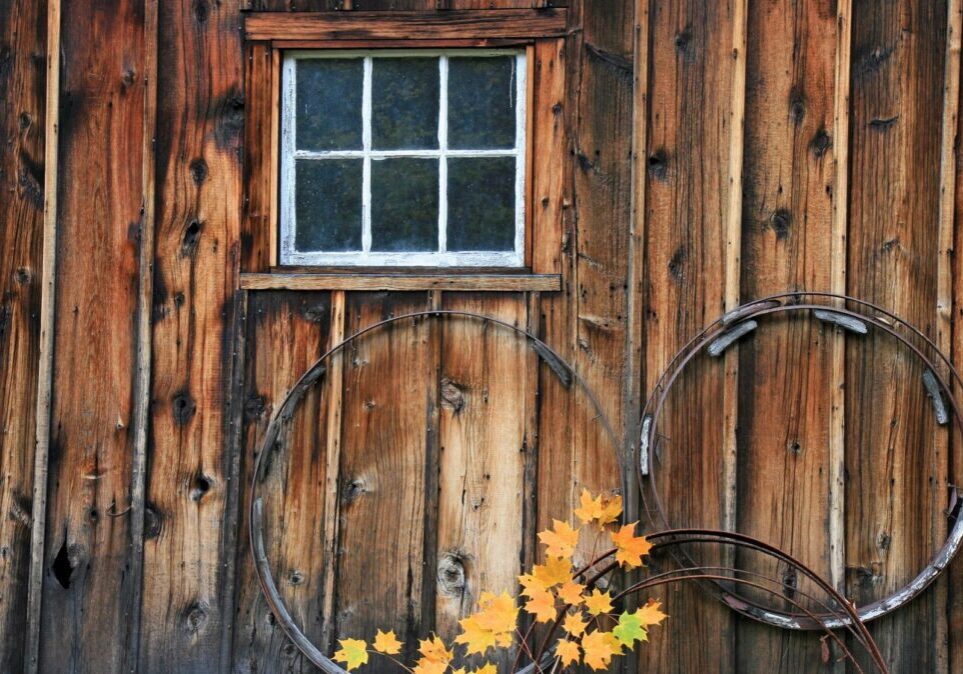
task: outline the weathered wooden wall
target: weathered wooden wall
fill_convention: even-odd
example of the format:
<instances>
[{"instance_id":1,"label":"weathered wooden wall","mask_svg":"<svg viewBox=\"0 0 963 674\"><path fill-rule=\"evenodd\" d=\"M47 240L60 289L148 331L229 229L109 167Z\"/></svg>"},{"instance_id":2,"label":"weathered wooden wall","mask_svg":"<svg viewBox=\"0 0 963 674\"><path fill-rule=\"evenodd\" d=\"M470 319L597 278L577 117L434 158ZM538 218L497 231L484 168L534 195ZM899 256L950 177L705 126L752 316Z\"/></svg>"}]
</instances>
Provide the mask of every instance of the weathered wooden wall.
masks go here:
<instances>
[{"instance_id":1,"label":"weathered wooden wall","mask_svg":"<svg viewBox=\"0 0 963 674\"><path fill-rule=\"evenodd\" d=\"M535 78L566 73L536 122L542 176L532 200L560 233L533 253L563 278L561 293L474 292L240 291L242 218L258 218L264 205L243 200L244 159L257 153L244 126L257 102L245 88L244 12L531 8L533 0L53 0L0 2L0 671L270 672L312 670L278 628L257 588L247 542L247 490L261 433L290 384L327 347L378 319L433 308L482 312L541 335L584 375L616 433L614 444L586 396L565 384L512 333L464 320L423 320L382 330L344 350L286 428L281 451L265 485L269 548L283 594L308 635L329 648L337 638L392 626L412 644L433 630L449 636L482 589L514 590L513 577L536 556L535 531L567 515L582 488L623 490L630 513L639 509L633 480L620 480L620 468L630 469L640 403L676 350L703 325L738 302L789 289L831 290L865 297L915 322L960 363L963 274L953 250L963 219L963 171L958 171L961 0L726 0L570 0L566 40L536 49ZM770 324L719 362L697 361L669 403L661 481L673 524L738 528L789 549L861 602L880 597L913 577L946 534L949 488L963 464L963 445L933 429L917 371L885 337L856 342L805 320ZM640 652L639 672L843 671L822 663L820 641L741 620L693 587L663 595L670 619ZM894 671L954 672L963 668L963 567L958 561L926 595L872 627Z\"/></svg>"}]
</instances>

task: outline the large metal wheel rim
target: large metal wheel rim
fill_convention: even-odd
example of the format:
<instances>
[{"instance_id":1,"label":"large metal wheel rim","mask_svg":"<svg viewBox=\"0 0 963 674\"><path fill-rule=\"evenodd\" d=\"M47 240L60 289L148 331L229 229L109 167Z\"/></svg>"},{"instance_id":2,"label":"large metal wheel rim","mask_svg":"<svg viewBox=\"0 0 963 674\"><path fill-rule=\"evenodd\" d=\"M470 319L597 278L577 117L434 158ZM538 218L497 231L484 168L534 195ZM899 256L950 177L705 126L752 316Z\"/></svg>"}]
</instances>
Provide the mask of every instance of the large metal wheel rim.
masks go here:
<instances>
[{"instance_id":1,"label":"large metal wheel rim","mask_svg":"<svg viewBox=\"0 0 963 674\"><path fill-rule=\"evenodd\" d=\"M249 493L249 544L254 563L255 574L267 604L282 630L307 659L327 674L348 674L345 670L328 657L307 637L293 618L281 597L265 550L263 531L263 501L258 495L258 484L263 481L269 462L265 462L264 457L270 454L280 433L282 424L292 416L305 392L325 374L327 361L355 341L379 329L404 321L458 317L479 321L506 329L525 339L531 345L536 354L561 379L566 373L571 379L569 386L579 386L594 408L595 416L609 440L620 466L620 482L624 492L628 478L627 471L622 470L621 445L597 397L582 377L550 346L528 331L496 318L472 312L451 310L427 310L393 316L368 326L351 335L332 347L317 359L294 383L275 410L258 446Z\"/></svg>"},{"instance_id":2,"label":"large metal wheel rim","mask_svg":"<svg viewBox=\"0 0 963 674\"><path fill-rule=\"evenodd\" d=\"M948 383L939 374L937 364L892 325L874 316L868 316L834 305L794 303L808 297L826 298L842 304L853 303L879 312L908 329L936 354L936 358L948 368L952 381L959 385L963 382L948 358L918 329L880 307L858 299L829 293L794 292L781 294L759 299L740 306L713 322L686 344L672 359L657 383L640 417L640 451L636 471L645 512L654 527L673 528L665 513L653 471L644 469L653 464L649 454L654 451L658 434L658 424L665 401L679 375L693 359L724 333L763 316L786 313L821 311L867 323L896 339L903 346L911 350L934 376L941 394L949 403L950 415L959 430L963 433L963 415ZM957 553L963 542L963 518L957 518L944 543L927 564L909 583L887 596L858 608L857 613L861 621L868 622L893 612L915 598L936 580ZM826 616L820 624L794 614L762 607L748 599L725 589L719 588L720 599L738 613L773 626L796 630L812 630L845 626L848 622ZM650 492L655 508L650 507L646 492ZM657 523L653 517L653 512L662 520Z\"/></svg>"}]
</instances>

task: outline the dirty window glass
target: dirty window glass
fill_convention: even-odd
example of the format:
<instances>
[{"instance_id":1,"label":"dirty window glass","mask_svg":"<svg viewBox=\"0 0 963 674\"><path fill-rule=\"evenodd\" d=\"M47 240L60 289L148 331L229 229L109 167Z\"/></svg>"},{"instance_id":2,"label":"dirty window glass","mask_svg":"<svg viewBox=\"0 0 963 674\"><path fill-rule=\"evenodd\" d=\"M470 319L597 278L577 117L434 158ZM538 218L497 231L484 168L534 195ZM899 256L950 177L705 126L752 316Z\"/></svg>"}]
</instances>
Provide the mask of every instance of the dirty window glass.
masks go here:
<instances>
[{"instance_id":1,"label":"dirty window glass","mask_svg":"<svg viewBox=\"0 0 963 674\"><path fill-rule=\"evenodd\" d=\"M518 266L523 265L524 235L526 66L524 52L512 50L344 51L321 50L286 52L282 77L281 236L281 265Z\"/></svg>"}]
</instances>

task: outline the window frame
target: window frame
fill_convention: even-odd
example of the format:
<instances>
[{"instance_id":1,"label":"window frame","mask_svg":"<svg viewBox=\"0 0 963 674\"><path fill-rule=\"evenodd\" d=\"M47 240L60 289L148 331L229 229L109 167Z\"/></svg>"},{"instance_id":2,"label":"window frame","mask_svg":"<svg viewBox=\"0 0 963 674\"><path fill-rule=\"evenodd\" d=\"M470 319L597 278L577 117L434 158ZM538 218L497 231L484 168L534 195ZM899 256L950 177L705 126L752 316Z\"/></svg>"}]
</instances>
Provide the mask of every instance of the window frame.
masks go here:
<instances>
[{"instance_id":1,"label":"window frame","mask_svg":"<svg viewBox=\"0 0 963 674\"><path fill-rule=\"evenodd\" d=\"M366 49L289 49L282 54L281 76L280 205L278 265L282 267L374 267L393 269L414 267L437 268L523 268L526 262L528 194L529 95L529 54L526 48L373 48ZM513 249L506 251L451 251L447 250L448 216L448 182L447 159L460 157L513 157L515 161L514 190L515 196ZM438 160L438 212L436 229L438 246L436 251L387 252L372 251L371 188L371 161L391 157L429 158ZM450 58L514 56L515 62L515 144L511 149L461 150L448 148L448 67ZM439 79L438 148L421 150L376 150L372 148L371 120L373 67L376 58L426 58L438 59ZM296 200L296 162L300 159L319 161L338 158L362 159L362 251L298 251L295 244L297 229ZM363 59L362 106L362 149L317 151L297 149L296 71L298 62L306 59Z\"/></svg>"},{"instance_id":2,"label":"window frame","mask_svg":"<svg viewBox=\"0 0 963 674\"><path fill-rule=\"evenodd\" d=\"M566 160L571 151L567 65L572 47L566 7L523 9L412 10L321 12L249 12L244 15L243 134L243 198L238 255L239 272L238 287L243 290L348 290L381 291L444 290L556 292L563 289L561 273L567 262L572 179L571 166ZM424 49L487 48L525 48L528 56L528 118L525 267L518 268L444 267L279 266L280 175L280 111L282 52L293 49L371 49L375 48Z\"/></svg>"}]
</instances>

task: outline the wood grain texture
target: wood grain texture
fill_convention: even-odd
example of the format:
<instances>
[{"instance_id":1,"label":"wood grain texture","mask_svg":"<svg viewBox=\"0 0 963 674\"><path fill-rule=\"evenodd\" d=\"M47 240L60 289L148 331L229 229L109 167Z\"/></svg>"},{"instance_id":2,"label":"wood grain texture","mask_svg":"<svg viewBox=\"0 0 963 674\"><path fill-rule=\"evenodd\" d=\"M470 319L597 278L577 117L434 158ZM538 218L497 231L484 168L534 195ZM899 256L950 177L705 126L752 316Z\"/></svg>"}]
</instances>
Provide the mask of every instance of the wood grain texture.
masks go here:
<instances>
[{"instance_id":1,"label":"wood grain texture","mask_svg":"<svg viewBox=\"0 0 963 674\"><path fill-rule=\"evenodd\" d=\"M746 109L744 199L739 215L742 228L742 296L744 301L792 289L828 290L831 286L832 212L836 192L834 143L835 79L837 16L825 3L772 1L757 5L749 15L749 42ZM735 529L781 547L827 578L831 577L829 517L831 486L830 420L833 350L840 347L832 329L804 316L768 322L739 346L738 515ZM822 666L819 634L786 633L751 621L739 621L737 671L815 671ZM737 557L739 568L798 583L800 592L813 592L814 587L787 574L787 569L750 552ZM790 611L794 607L771 596L758 596L763 605ZM799 45L797 49L782 49L787 44Z\"/></svg>"},{"instance_id":2,"label":"wood grain texture","mask_svg":"<svg viewBox=\"0 0 963 674\"><path fill-rule=\"evenodd\" d=\"M405 655L412 655L418 637L424 638L430 629L430 613L422 603L433 598L434 568L425 555L425 520L437 505L437 494L425 489L438 465L428 460L427 403L436 366L430 357L428 321L420 320L416 323L402 322L377 331L353 343L346 353L342 407L343 422L341 446L339 551L334 618L336 638L373 638L376 628L393 629L406 644ZM351 293L347 299L345 326L347 335L382 319L429 308L426 293Z\"/></svg>"},{"instance_id":3,"label":"wood grain texture","mask_svg":"<svg viewBox=\"0 0 963 674\"><path fill-rule=\"evenodd\" d=\"M240 153L243 118L242 69L236 2L223 2L216 6L187 2L161 3L158 42L157 182L156 247L154 254L153 369L149 475L147 485L147 515L156 525L144 544L143 625L138 669L145 672L177 670L185 672L216 670L223 629L232 594L224 584L226 556L233 550L236 531L226 528L228 490L233 488L230 457L225 455L226 395L232 356L232 301L237 282L240 201L224 197L241 193Z\"/></svg>"},{"instance_id":4,"label":"wood grain texture","mask_svg":"<svg viewBox=\"0 0 963 674\"><path fill-rule=\"evenodd\" d=\"M429 290L454 291L483 291L548 292L560 290L561 281L559 275L549 274L532 275L526 274L443 274L421 275L407 273L387 274L372 274L358 273L328 274L323 273L305 274L255 274L241 274L240 284L243 289L252 290L280 289L301 290L400 291Z\"/></svg>"},{"instance_id":5,"label":"wood grain texture","mask_svg":"<svg viewBox=\"0 0 963 674\"><path fill-rule=\"evenodd\" d=\"M253 40L328 40L332 39L393 40L411 37L413 26L417 26L417 38L424 39L530 38L560 36L564 28L566 13L564 9L529 10L525 9L509 9L497 11L456 10L435 12L422 11L299 13L295 14L268 12L248 14L244 23L246 38Z\"/></svg>"},{"instance_id":6,"label":"wood grain texture","mask_svg":"<svg viewBox=\"0 0 963 674\"><path fill-rule=\"evenodd\" d=\"M882 6L857 1L853 7L853 45L848 276L848 293L879 303L936 337L940 142L947 13L946 2L905 2ZM861 604L900 588L922 568L945 537L946 525L947 454L934 430L933 417L920 381L921 367L884 337L872 335L862 340L848 340L846 386L847 429L846 484L847 594ZM913 635L935 635L940 607L931 592L871 627L893 672L907 670L938 671L938 663L945 659L945 642Z\"/></svg>"},{"instance_id":7,"label":"wood grain texture","mask_svg":"<svg viewBox=\"0 0 963 674\"><path fill-rule=\"evenodd\" d=\"M86 3L63 1L62 54L62 80L60 116L58 239L54 370L49 467L49 507L46 528L45 574L42 600L40 669L44 671L117 671L129 665L128 625L136 606L131 605L140 579L129 573L131 558L130 520L133 387L136 343L134 324L138 293L139 229L142 217L142 174L144 87L137 84L145 71L144 8L141 2L118 2L109 11L92 11Z\"/></svg>"},{"instance_id":8,"label":"wood grain texture","mask_svg":"<svg viewBox=\"0 0 963 674\"><path fill-rule=\"evenodd\" d=\"M300 12L347 11L435 10L453 10L510 9L514 8L525 9L536 7L565 7L568 3L564 0L246 0L247 4L245 8L253 11Z\"/></svg>"},{"instance_id":9,"label":"wood grain texture","mask_svg":"<svg viewBox=\"0 0 963 674\"><path fill-rule=\"evenodd\" d=\"M723 312L726 286L727 239L724 223L728 222L732 100L734 65L732 53L735 17L731 5L688 2L649 4L651 32L646 193L645 265L647 280L644 300L646 340L644 368L648 392L672 356L702 326ZM719 362L693 361L666 411L658 478L671 525L720 527L726 502L723 466L724 371ZM687 616L686 620L668 624L643 652L640 661L652 671L733 672L732 619L728 610L706 599L698 587L684 586L666 595L666 613ZM697 559L709 564L718 558L704 551Z\"/></svg>"},{"instance_id":10,"label":"wood grain texture","mask_svg":"<svg viewBox=\"0 0 963 674\"><path fill-rule=\"evenodd\" d=\"M439 444L440 450L437 537L438 571L435 628L444 639L452 639L459 631L458 620L475 611L482 591L515 593L526 543L523 539L525 475L530 455L536 448L526 443L534 434L532 396L536 383L529 380L536 355L525 338L489 323L455 317L442 323ZM497 318L525 329L528 309L524 294L485 295L467 294L445 294L442 309L469 311ZM492 659L503 668L509 668L515 654L509 650Z\"/></svg>"},{"instance_id":11,"label":"wood grain texture","mask_svg":"<svg viewBox=\"0 0 963 674\"><path fill-rule=\"evenodd\" d=\"M244 491L241 512L245 514L237 572L238 617L235 630L231 672L316 672L280 631L261 595L247 544L248 487L252 478L253 464L269 420L295 381L334 341L330 295L326 293L274 292L252 294L249 304L245 350L244 417ZM337 464L331 465L332 430L340 437L340 427L331 428L331 394L341 390L341 378L332 373L310 389L285 427L271 460L266 480L258 487L265 504L265 546L281 596L304 633L321 644L326 623L322 610L330 601L327 574L334 566L330 548L325 543L331 522L329 507L332 482L337 480Z\"/></svg>"},{"instance_id":12,"label":"wood grain texture","mask_svg":"<svg viewBox=\"0 0 963 674\"><path fill-rule=\"evenodd\" d=\"M280 93L280 82L274 80L280 71L275 69L275 50L265 43L252 43L245 49L245 86L249 96L245 106L243 157L244 200L242 208L240 266L242 272L266 272L277 262L271 255L273 190L275 186L273 171L276 167L272 159L279 148L279 140L274 132L273 123L275 116L272 106L276 104L275 92Z\"/></svg>"},{"instance_id":13,"label":"wood grain texture","mask_svg":"<svg viewBox=\"0 0 963 674\"><path fill-rule=\"evenodd\" d=\"M40 314L43 288L44 198L46 139L46 59L47 11L43 3L0 2L0 44L10 62L0 69L0 89L5 92L0 108L0 193L5 207L0 208L0 471L0 657L0 671L23 671L25 659L25 638L24 619L27 611L31 558L34 477L35 409L38 393L37 366L41 358ZM42 509L36 515L43 521Z\"/></svg>"}]
</instances>

